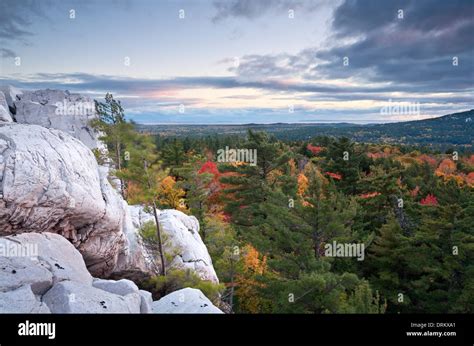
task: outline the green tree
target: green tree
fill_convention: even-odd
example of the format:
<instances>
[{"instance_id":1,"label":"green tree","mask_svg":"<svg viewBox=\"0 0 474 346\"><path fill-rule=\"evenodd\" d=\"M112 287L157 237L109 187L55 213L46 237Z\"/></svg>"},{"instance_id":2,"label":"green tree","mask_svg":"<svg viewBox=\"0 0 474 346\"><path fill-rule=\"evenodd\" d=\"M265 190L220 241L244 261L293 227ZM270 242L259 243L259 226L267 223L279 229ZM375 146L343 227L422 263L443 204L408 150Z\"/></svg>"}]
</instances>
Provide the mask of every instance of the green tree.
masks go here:
<instances>
[{"instance_id":1,"label":"green tree","mask_svg":"<svg viewBox=\"0 0 474 346\"><path fill-rule=\"evenodd\" d=\"M167 172L162 169L152 138L145 135L138 135L129 144L128 149L130 153L130 159L126 168L124 168L116 173L119 177L134 184L135 188L140 191L140 202L150 208L154 216L160 261L160 274L166 276L166 265L163 247L163 242L157 209L159 198L159 185L163 179L167 176Z\"/></svg>"},{"instance_id":2,"label":"green tree","mask_svg":"<svg viewBox=\"0 0 474 346\"><path fill-rule=\"evenodd\" d=\"M91 121L91 126L104 135L99 138L104 141L107 146L109 154L117 170L119 171L123 168L125 148L127 141L130 141L134 134L134 125L126 121L123 108L122 107L120 101L114 99L112 94L107 93L105 97L105 102L101 102L94 100L98 118ZM125 198L125 186L124 181L120 178L120 189L121 193Z\"/></svg>"},{"instance_id":3,"label":"green tree","mask_svg":"<svg viewBox=\"0 0 474 346\"><path fill-rule=\"evenodd\" d=\"M163 165L170 168L177 168L181 166L185 162L186 158L186 154L184 150L183 144L181 140L175 138L165 145L162 151L162 155Z\"/></svg>"}]
</instances>

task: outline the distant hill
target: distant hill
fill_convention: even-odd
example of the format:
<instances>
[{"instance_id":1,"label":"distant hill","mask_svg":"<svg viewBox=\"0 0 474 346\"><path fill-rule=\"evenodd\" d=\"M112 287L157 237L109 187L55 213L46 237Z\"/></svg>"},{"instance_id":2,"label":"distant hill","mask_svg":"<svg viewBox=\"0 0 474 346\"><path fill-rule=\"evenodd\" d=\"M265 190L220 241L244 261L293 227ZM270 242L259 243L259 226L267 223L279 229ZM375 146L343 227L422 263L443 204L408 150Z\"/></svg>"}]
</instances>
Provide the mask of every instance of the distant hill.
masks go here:
<instances>
[{"instance_id":1,"label":"distant hill","mask_svg":"<svg viewBox=\"0 0 474 346\"><path fill-rule=\"evenodd\" d=\"M459 146L472 147L474 135L474 109L467 111L446 115L441 117L422 120L383 124L372 124L362 125L346 123L332 124L287 124L283 123L273 124L220 125L146 125L138 124L137 129L144 132L148 132L165 136L205 136L219 134L243 134L249 129L260 131L266 131L273 134L278 138L284 140L300 140L318 136L346 136L357 142L404 144L422 145L438 147Z\"/></svg>"}]
</instances>

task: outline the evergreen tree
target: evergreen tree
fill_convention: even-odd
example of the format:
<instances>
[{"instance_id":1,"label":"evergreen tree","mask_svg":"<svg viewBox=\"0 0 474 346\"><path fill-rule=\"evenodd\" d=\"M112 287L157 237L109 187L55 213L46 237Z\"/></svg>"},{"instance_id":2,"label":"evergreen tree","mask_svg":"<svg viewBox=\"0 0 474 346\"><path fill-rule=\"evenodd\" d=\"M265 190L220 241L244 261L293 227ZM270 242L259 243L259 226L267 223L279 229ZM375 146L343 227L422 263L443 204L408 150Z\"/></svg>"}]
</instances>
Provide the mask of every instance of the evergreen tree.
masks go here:
<instances>
[{"instance_id":1,"label":"evergreen tree","mask_svg":"<svg viewBox=\"0 0 474 346\"><path fill-rule=\"evenodd\" d=\"M120 102L114 99L112 94L107 93L105 97L105 102L101 102L94 100L98 118L91 121L91 126L104 135L99 138L106 143L110 157L111 157L116 169L119 171L124 167L124 155L126 143L134 136L134 125L126 121L124 111ZM125 185L123 180L119 180L121 184L120 189L122 194L125 198Z\"/></svg>"},{"instance_id":2,"label":"evergreen tree","mask_svg":"<svg viewBox=\"0 0 474 346\"><path fill-rule=\"evenodd\" d=\"M160 274L166 276L166 265L163 248L163 242L157 209L160 198L159 191L159 187L163 179L167 176L167 172L162 170L161 165L152 138L149 136L142 135L136 137L129 145L127 149L130 153L130 158L127 167L116 173L122 179L131 182L140 192L140 202L147 206L154 215L158 247L157 251L160 258Z\"/></svg>"}]
</instances>

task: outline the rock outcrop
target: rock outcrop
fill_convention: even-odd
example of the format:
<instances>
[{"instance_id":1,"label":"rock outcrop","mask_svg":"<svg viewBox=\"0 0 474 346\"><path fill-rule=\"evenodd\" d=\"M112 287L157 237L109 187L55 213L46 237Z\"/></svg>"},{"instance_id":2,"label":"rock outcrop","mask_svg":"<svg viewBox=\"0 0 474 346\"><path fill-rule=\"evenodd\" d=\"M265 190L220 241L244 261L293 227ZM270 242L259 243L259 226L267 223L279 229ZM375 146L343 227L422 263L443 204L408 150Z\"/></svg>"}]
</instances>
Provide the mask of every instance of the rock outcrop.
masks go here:
<instances>
[{"instance_id":1,"label":"rock outcrop","mask_svg":"<svg viewBox=\"0 0 474 346\"><path fill-rule=\"evenodd\" d=\"M13 120L11 116L9 111L9 107L5 96L3 92L1 90L0 93L0 123L8 122L12 122Z\"/></svg>"},{"instance_id":2,"label":"rock outcrop","mask_svg":"<svg viewBox=\"0 0 474 346\"><path fill-rule=\"evenodd\" d=\"M118 254L125 242L122 227L124 211L123 201L107 181L107 177L101 174L93 153L80 141L60 131L35 125L12 124L0 125L0 235L7 235L22 232L51 232L60 234L69 240L80 250L91 272L97 276L108 275L114 268Z\"/></svg>"},{"instance_id":3,"label":"rock outcrop","mask_svg":"<svg viewBox=\"0 0 474 346\"><path fill-rule=\"evenodd\" d=\"M94 287L70 281L65 281L55 285L43 296L43 300L52 313L140 313L141 296L137 293L132 293L125 295L114 294Z\"/></svg>"},{"instance_id":4,"label":"rock outcrop","mask_svg":"<svg viewBox=\"0 0 474 346\"><path fill-rule=\"evenodd\" d=\"M158 210L159 223L165 239L164 247L166 255L173 259L169 264L169 268L189 269L197 273L202 279L218 283L219 281L213 266L211 258L206 247L199 234L199 221L193 216L189 216L177 210L170 209L168 210ZM146 212L142 206L129 206L125 225L124 232L127 237L130 251L119 257L117 269L120 269L121 264L136 257L137 252L141 254L147 253L138 236L138 231L145 223L150 222L155 223L153 215ZM131 267L130 263L124 263L125 268ZM145 255L144 258L149 264L149 256Z\"/></svg>"},{"instance_id":5,"label":"rock outcrop","mask_svg":"<svg viewBox=\"0 0 474 346\"><path fill-rule=\"evenodd\" d=\"M51 232L61 234L77 247L82 254L91 273L96 276L106 276L111 274L128 272L151 273L151 260L138 236L138 231L146 221L153 221L152 215L145 212L141 206L128 206L108 182L106 169L97 165L94 155L83 143L60 131L39 126L12 123L0 126L0 235L7 235L22 232ZM199 224L196 218L175 210L159 211L160 224L168 240L167 253L175 255L170 265L174 267L192 269L204 279L218 282L209 254L199 235Z\"/></svg>"},{"instance_id":6,"label":"rock outcrop","mask_svg":"<svg viewBox=\"0 0 474 346\"><path fill-rule=\"evenodd\" d=\"M5 292L0 292L0 313L49 313L51 312L47 305L43 302L41 302L39 298L35 296L29 286L22 286L14 290Z\"/></svg>"},{"instance_id":7,"label":"rock outcrop","mask_svg":"<svg viewBox=\"0 0 474 346\"><path fill-rule=\"evenodd\" d=\"M170 265L175 268L190 269L197 273L202 279L211 281L217 283L219 282L208 251L199 234L199 223L196 217L187 215L177 210L170 209L160 211L159 218L160 225L167 239L169 246L167 250L170 254L174 254L174 258Z\"/></svg>"},{"instance_id":8,"label":"rock outcrop","mask_svg":"<svg viewBox=\"0 0 474 346\"><path fill-rule=\"evenodd\" d=\"M191 288L185 288L173 292L169 294L157 301L153 302L152 309L154 313L224 313L214 305L200 290Z\"/></svg>"},{"instance_id":9,"label":"rock outcrop","mask_svg":"<svg viewBox=\"0 0 474 346\"><path fill-rule=\"evenodd\" d=\"M25 295L25 309L32 312L46 311L81 312L87 305L87 297L101 298L105 294L113 294L108 312L151 312L151 293L139 290L131 281L92 281L92 276L103 277L142 279L158 272L152 257L139 237L139 230L146 222L155 220L140 206L129 206L110 183L109 167L99 166L91 149L96 148L101 150L105 148L89 125L89 121L98 115L91 108L91 100L80 95L58 90L20 91L12 87L0 87L0 178L0 234L4 242L36 239L43 248L51 244L41 259L0 256L0 262L11 270L0 278L0 304L6 304L20 293ZM160 225L166 238L165 251L172 259L168 267L194 270L202 279L219 282L209 254L199 235L199 224L196 218L175 210L158 211ZM63 248L56 236L67 241L80 252L70 258L75 263L85 263L84 267L64 266L60 262L68 263L62 254ZM121 295L118 290L124 285L132 288L133 292ZM66 299L72 295L79 297L80 304L74 304ZM39 297L48 298L47 308ZM96 306L95 298L89 304Z\"/></svg>"},{"instance_id":10,"label":"rock outcrop","mask_svg":"<svg viewBox=\"0 0 474 346\"><path fill-rule=\"evenodd\" d=\"M174 292L153 303L151 293L138 288L131 280L122 279L117 281L94 278L90 275L80 254L69 241L60 235L51 233L25 233L0 238L0 313L141 313L220 312L199 290L191 289L186 289ZM174 304L178 304L174 310Z\"/></svg>"},{"instance_id":11,"label":"rock outcrop","mask_svg":"<svg viewBox=\"0 0 474 346\"><path fill-rule=\"evenodd\" d=\"M17 112L16 111L14 103L17 99L17 96L23 95L21 90L10 85L0 85L0 91L3 92L6 102L8 106L7 110L9 110L11 115L12 113L13 115Z\"/></svg>"},{"instance_id":12,"label":"rock outcrop","mask_svg":"<svg viewBox=\"0 0 474 346\"><path fill-rule=\"evenodd\" d=\"M21 94L17 94L14 102L15 118L17 123L39 125L44 127L57 129L67 133L83 142L86 146L92 149L102 146L98 139L99 135L89 125L89 121L97 117L93 100L78 94L69 93L68 91L45 89L47 90L25 91Z\"/></svg>"},{"instance_id":13,"label":"rock outcrop","mask_svg":"<svg viewBox=\"0 0 474 346\"><path fill-rule=\"evenodd\" d=\"M146 295L140 292L137 286L129 280L122 280L116 281L110 280L94 279L88 271L81 255L70 242L60 235L51 233L24 233L15 235L0 238L0 312L65 313L102 313L106 312L127 313L151 312L150 292Z\"/></svg>"}]
</instances>

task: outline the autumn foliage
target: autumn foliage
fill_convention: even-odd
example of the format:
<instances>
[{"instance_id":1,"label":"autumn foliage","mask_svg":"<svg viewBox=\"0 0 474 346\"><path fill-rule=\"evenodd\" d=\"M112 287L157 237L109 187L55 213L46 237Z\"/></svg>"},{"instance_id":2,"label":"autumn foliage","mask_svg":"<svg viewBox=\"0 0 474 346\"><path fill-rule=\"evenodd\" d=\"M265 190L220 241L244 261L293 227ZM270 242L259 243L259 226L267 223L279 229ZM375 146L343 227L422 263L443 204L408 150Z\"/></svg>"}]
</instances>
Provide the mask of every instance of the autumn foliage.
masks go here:
<instances>
[{"instance_id":1,"label":"autumn foliage","mask_svg":"<svg viewBox=\"0 0 474 346\"><path fill-rule=\"evenodd\" d=\"M159 185L158 196L159 194L159 203L164 206L175 209L182 210L180 211L186 210L186 206L184 204L183 199L185 195L185 191L182 189L176 186L176 179L170 176L165 177Z\"/></svg>"},{"instance_id":2,"label":"autumn foliage","mask_svg":"<svg viewBox=\"0 0 474 346\"><path fill-rule=\"evenodd\" d=\"M262 302L257 293L259 288L263 287L263 284L257 281L257 278L265 274L267 267L267 260L266 256L262 256L252 245L246 245L243 250L243 272L237 278L237 284L238 288L237 295L239 299L239 304L244 311L251 313L258 313L261 309Z\"/></svg>"},{"instance_id":3,"label":"autumn foliage","mask_svg":"<svg viewBox=\"0 0 474 346\"><path fill-rule=\"evenodd\" d=\"M309 184L308 179L303 173L300 173L298 176L297 180L298 186L297 194L300 196L304 196L303 195L307 189Z\"/></svg>"},{"instance_id":4,"label":"autumn foliage","mask_svg":"<svg viewBox=\"0 0 474 346\"><path fill-rule=\"evenodd\" d=\"M377 196L381 194L380 192L372 192L368 193L362 194L359 196L364 199L372 198Z\"/></svg>"},{"instance_id":5,"label":"autumn foliage","mask_svg":"<svg viewBox=\"0 0 474 346\"><path fill-rule=\"evenodd\" d=\"M326 174L327 175L332 178L336 180L340 180L342 179L342 175L340 174L329 172L325 172Z\"/></svg>"},{"instance_id":6,"label":"autumn foliage","mask_svg":"<svg viewBox=\"0 0 474 346\"><path fill-rule=\"evenodd\" d=\"M308 144L306 148L314 155L318 155L324 148L320 146L313 146L312 144Z\"/></svg>"},{"instance_id":7,"label":"autumn foliage","mask_svg":"<svg viewBox=\"0 0 474 346\"><path fill-rule=\"evenodd\" d=\"M429 194L424 198L420 201L421 206L422 205L429 206L434 206L438 205L438 203L437 199L434 195L430 194Z\"/></svg>"}]
</instances>

